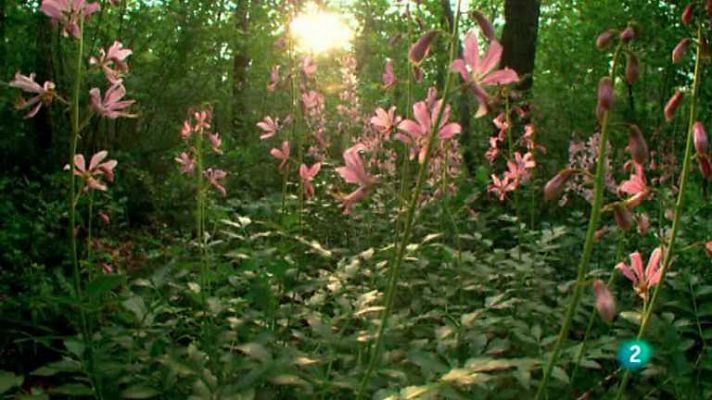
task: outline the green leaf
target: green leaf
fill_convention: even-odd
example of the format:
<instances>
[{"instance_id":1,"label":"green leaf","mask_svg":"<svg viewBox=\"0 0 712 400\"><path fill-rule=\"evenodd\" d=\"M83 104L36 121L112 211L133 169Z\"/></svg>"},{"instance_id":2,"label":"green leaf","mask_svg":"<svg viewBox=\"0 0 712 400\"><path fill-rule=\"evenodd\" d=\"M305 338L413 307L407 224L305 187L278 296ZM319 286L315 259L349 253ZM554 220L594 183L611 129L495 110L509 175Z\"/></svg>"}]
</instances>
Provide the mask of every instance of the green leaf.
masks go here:
<instances>
[{"instance_id":1,"label":"green leaf","mask_svg":"<svg viewBox=\"0 0 712 400\"><path fill-rule=\"evenodd\" d=\"M145 304L142 298L136 295L135 295L122 302L122 306L133 313L137 321L142 322L147 312Z\"/></svg>"},{"instance_id":2,"label":"green leaf","mask_svg":"<svg viewBox=\"0 0 712 400\"><path fill-rule=\"evenodd\" d=\"M11 372L0 370L0 394L4 393L15 387L21 386L24 380L24 376L18 376Z\"/></svg>"},{"instance_id":3,"label":"green leaf","mask_svg":"<svg viewBox=\"0 0 712 400\"><path fill-rule=\"evenodd\" d=\"M95 394L92 388L84 384L76 383L69 383L51 389L49 393L56 395L56 394L72 396L91 396Z\"/></svg>"},{"instance_id":4,"label":"green leaf","mask_svg":"<svg viewBox=\"0 0 712 400\"><path fill-rule=\"evenodd\" d=\"M109 292L115 288L119 286L125 282L125 276L117 274L113 274L111 275L101 275L94 279L87 285L86 289L86 293L88 297L93 298L97 298Z\"/></svg>"},{"instance_id":5,"label":"green leaf","mask_svg":"<svg viewBox=\"0 0 712 400\"><path fill-rule=\"evenodd\" d=\"M59 360L61 361L54 362L41 367L32 372L32 375L41 376L51 376L55 375L59 373L73 373L81 371L81 367L78 362L70 360Z\"/></svg>"},{"instance_id":6,"label":"green leaf","mask_svg":"<svg viewBox=\"0 0 712 400\"><path fill-rule=\"evenodd\" d=\"M146 399L156 397L161 393L159 391L151 387L139 384L130 387L126 389L121 392L121 397L127 399Z\"/></svg>"}]
</instances>

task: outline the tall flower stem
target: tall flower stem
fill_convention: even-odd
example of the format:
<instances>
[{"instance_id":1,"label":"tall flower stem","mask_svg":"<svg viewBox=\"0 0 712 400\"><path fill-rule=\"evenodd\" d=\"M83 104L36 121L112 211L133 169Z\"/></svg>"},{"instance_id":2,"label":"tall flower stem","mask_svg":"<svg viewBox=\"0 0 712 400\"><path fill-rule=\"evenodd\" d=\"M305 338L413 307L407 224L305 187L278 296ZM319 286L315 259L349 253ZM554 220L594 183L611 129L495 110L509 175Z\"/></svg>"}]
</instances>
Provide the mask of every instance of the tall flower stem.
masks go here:
<instances>
[{"instance_id":1,"label":"tall flower stem","mask_svg":"<svg viewBox=\"0 0 712 400\"><path fill-rule=\"evenodd\" d=\"M578 269L573 295L569 303L559 335L543 373L536 395L534 400L539 400L545 395L548 382L559 355L562 346L568 335L575 312L582 295L585 279L592 253L595 240L595 234L599 223L603 201L605 184L607 144L609 116L609 110L604 110L601 120L601 131L595 179L594 198L582 255ZM616 71L622 43L618 44L614 54L610 74L613 88L615 87Z\"/></svg>"},{"instance_id":2,"label":"tall flower stem","mask_svg":"<svg viewBox=\"0 0 712 400\"><path fill-rule=\"evenodd\" d=\"M372 351L367 369L359 387L358 398L362 397L366 385L375 367L379 364L385 330L392 309L402 264L411 235L418 203L426 177L429 163L432 155L433 147L437 143L439 127L446 108L452 82L452 74L448 73L437 117L433 122L433 126L429 136L424 161L420 164L415 187L409 204L400 241L396 247L395 256L390 268L388 283L385 295L385 308L382 314L376 340ZM456 46L461 4L461 0L457 0L457 12L453 26L450 47L450 58L448 65L455 59L457 47Z\"/></svg>"},{"instance_id":3,"label":"tall flower stem","mask_svg":"<svg viewBox=\"0 0 712 400\"><path fill-rule=\"evenodd\" d=\"M686 190L693 156L693 150L694 132L693 127L697 117L698 112L697 105L702 69L702 47L700 44L703 39L703 31L701 23L697 29L697 44L695 65L688 125L686 146L682 169L680 177L679 190L675 206L672 228L667 241L667 249L664 253L659 283L655 287L653 294L645 308L637 338L641 338L645 334L651 319L655 305L662 287L664 286L664 280L674 254L674 247L680 227L681 216L684 210ZM617 394L616 399L622 398L624 392L627 384L630 379L630 373L628 369L624 374Z\"/></svg>"},{"instance_id":4,"label":"tall flower stem","mask_svg":"<svg viewBox=\"0 0 712 400\"><path fill-rule=\"evenodd\" d=\"M81 276L78 257L76 223L77 203L77 184L75 175L70 172L70 186L69 195L70 211L69 215L70 241L75 297L79 311L81 335L85 346L87 368L95 394L100 399L104 398L95 373L93 359L93 347L86 314L83 303ZM84 34L78 37L75 78L71 102L71 129L69 162L70 170L74 167L74 157L77 151L80 128L80 120L79 105L83 70ZM83 20L79 20L80 31L84 32Z\"/></svg>"},{"instance_id":5,"label":"tall flower stem","mask_svg":"<svg viewBox=\"0 0 712 400\"><path fill-rule=\"evenodd\" d=\"M201 292L204 302L207 296L208 285L207 270L208 269L205 242L205 190L204 185L203 140L204 128L201 128L196 134L195 148L197 169L196 186L196 227L197 243L199 248L201 268Z\"/></svg>"}]
</instances>

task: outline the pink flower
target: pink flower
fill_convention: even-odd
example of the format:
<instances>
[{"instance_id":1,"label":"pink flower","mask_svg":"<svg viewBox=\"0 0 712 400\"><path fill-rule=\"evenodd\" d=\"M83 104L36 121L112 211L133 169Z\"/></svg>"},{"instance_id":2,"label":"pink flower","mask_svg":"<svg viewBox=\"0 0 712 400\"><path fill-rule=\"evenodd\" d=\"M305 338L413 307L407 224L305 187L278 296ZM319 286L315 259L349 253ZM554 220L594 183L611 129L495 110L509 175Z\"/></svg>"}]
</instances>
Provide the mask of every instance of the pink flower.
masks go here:
<instances>
[{"instance_id":1,"label":"pink flower","mask_svg":"<svg viewBox=\"0 0 712 400\"><path fill-rule=\"evenodd\" d=\"M707 253L711 258L712 256L712 241L710 241L705 244L705 249Z\"/></svg>"},{"instance_id":2,"label":"pink flower","mask_svg":"<svg viewBox=\"0 0 712 400\"><path fill-rule=\"evenodd\" d=\"M486 18L482 12L475 10L471 14L477 22L482 32L487 40L491 41L496 40L495 30L491 22Z\"/></svg>"},{"instance_id":3,"label":"pink flower","mask_svg":"<svg viewBox=\"0 0 712 400\"><path fill-rule=\"evenodd\" d=\"M260 137L261 141L272 137L278 132L280 128L279 123L279 118L272 119L270 116L266 116L261 122L257 123L257 127L261 129L263 133Z\"/></svg>"},{"instance_id":4,"label":"pink flower","mask_svg":"<svg viewBox=\"0 0 712 400\"><path fill-rule=\"evenodd\" d=\"M30 111L26 114L25 118L32 118L38 113L42 105L42 104L49 105L52 103L55 95L55 84L50 81L45 81L41 87L35 80L35 74L33 73L28 76L23 75L19 72L17 72L14 78L9 84L9 86L17 88L29 93L37 94L28 100L22 98L18 106L19 109L25 109L31 107Z\"/></svg>"},{"instance_id":5,"label":"pink flower","mask_svg":"<svg viewBox=\"0 0 712 400\"><path fill-rule=\"evenodd\" d=\"M205 129L209 129L211 127L212 111L211 107L201 110L194 113L194 117L196 121L195 128L194 126L194 131L198 133L202 133Z\"/></svg>"},{"instance_id":6,"label":"pink flower","mask_svg":"<svg viewBox=\"0 0 712 400\"><path fill-rule=\"evenodd\" d=\"M317 92L312 90L306 93L302 94L302 99L305 109L311 109L323 105L324 101L324 96Z\"/></svg>"},{"instance_id":7,"label":"pink flower","mask_svg":"<svg viewBox=\"0 0 712 400\"><path fill-rule=\"evenodd\" d=\"M188 140L191 136L193 132L193 128L189 120L185 120L183 124L183 126L181 130L181 136L183 140Z\"/></svg>"},{"instance_id":8,"label":"pink flower","mask_svg":"<svg viewBox=\"0 0 712 400\"><path fill-rule=\"evenodd\" d=\"M63 24L63 33L65 37L70 34L78 39L81 35L80 25L82 20L86 20L90 15L96 12L100 9L99 3L88 3L84 0L43 0L40 8L42 12L49 16L54 24L59 23Z\"/></svg>"},{"instance_id":9,"label":"pink flower","mask_svg":"<svg viewBox=\"0 0 712 400\"><path fill-rule=\"evenodd\" d=\"M337 173L348 183L358 184L359 188L347 195L342 197L345 215L350 214L354 204L361 201L368 195L369 191L378 181L377 177L369 175L366 169L364 162L361 158L359 152L367 149L363 144L359 143L344 151L343 156L345 162L345 166L336 168Z\"/></svg>"},{"instance_id":10,"label":"pink flower","mask_svg":"<svg viewBox=\"0 0 712 400\"><path fill-rule=\"evenodd\" d=\"M479 49L478 36L476 31L471 31L466 35L463 54L464 59L458 59L453 62L451 66L451 70L459 72L466 84L471 87L479 103L479 108L475 117L480 117L488 113L488 106L489 96L484 89L485 86L500 85L505 85L519 81L519 77L514 70L507 68L495 70L499 63L502 55L503 49L500 43L495 40L491 40L489 48L484 58L480 58Z\"/></svg>"},{"instance_id":11,"label":"pink flower","mask_svg":"<svg viewBox=\"0 0 712 400\"><path fill-rule=\"evenodd\" d=\"M501 180L494 174L490 176L493 182L489 187L488 191L498 196L499 201L503 202L506 200L507 192L515 190L517 186L515 181L511 181L509 177L505 175Z\"/></svg>"},{"instance_id":12,"label":"pink flower","mask_svg":"<svg viewBox=\"0 0 712 400\"><path fill-rule=\"evenodd\" d=\"M110 50L99 49L100 57L98 58L92 56L90 59L90 65L98 65L104 72L107 79L111 84L115 84L121 81L121 76L129 71L129 69L126 58L132 54L132 50L128 49L124 49L122 43L116 40L109 49Z\"/></svg>"},{"instance_id":13,"label":"pink flower","mask_svg":"<svg viewBox=\"0 0 712 400\"><path fill-rule=\"evenodd\" d=\"M308 56L303 59L302 65L302 69L304 73L307 77L311 77L315 74L317 70L317 66L311 56Z\"/></svg>"},{"instance_id":14,"label":"pink flower","mask_svg":"<svg viewBox=\"0 0 712 400\"><path fill-rule=\"evenodd\" d=\"M282 144L281 149L275 148L271 149L270 154L281 161L278 168L279 172L285 172L288 165L290 154L290 146L288 141L284 141Z\"/></svg>"},{"instance_id":15,"label":"pink flower","mask_svg":"<svg viewBox=\"0 0 712 400\"><path fill-rule=\"evenodd\" d=\"M279 65L273 65L271 71L271 81L269 85L267 86L267 90L270 92L274 92L279 84L280 82L280 70L281 66Z\"/></svg>"},{"instance_id":16,"label":"pink flower","mask_svg":"<svg viewBox=\"0 0 712 400\"><path fill-rule=\"evenodd\" d=\"M422 101L417 103L413 106L415 121L407 119L398 124L398 129L406 134L397 134L396 138L413 147L415 153L419 153L418 159L419 163L423 163L427 152L427 147L430 135L433 130L433 126L443 105L442 100L438 100L432 109L428 110L427 103ZM448 123L450 115L450 107L446 106L440 121L438 129L438 135L440 139L445 140L450 139L461 132L461 126L457 123Z\"/></svg>"},{"instance_id":17,"label":"pink flower","mask_svg":"<svg viewBox=\"0 0 712 400\"><path fill-rule=\"evenodd\" d=\"M498 145L501 140L498 136L492 136L489 140L490 146L485 155L486 159L492 164L496 161L500 153L499 145Z\"/></svg>"},{"instance_id":18,"label":"pink flower","mask_svg":"<svg viewBox=\"0 0 712 400\"><path fill-rule=\"evenodd\" d=\"M395 86L397 82L394 71L394 67L393 62L389 60L386 64L384 73L383 74L383 78L384 88L387 89L391 88Z\"/></svg>"},{"instance_id":19,"label":"pink flower","mask_svg":"<svg viewBox=\"0 0 712 400\"><path fill-rule=\"evenodd\" d=\"M387 138L389 138L392 130L400 123L401 119L400 117L395 115L396 107L392 105L387 112L382 108L376 108L376 115L370 119L370 123L375 126L377 130L381 133Z\"/></svg>"},{"instance_id":20,"label":"pink flower","mask_svg":"<svg viewBox=\"0 0 712 400\"><path fill-rule=\"evenodd\" d=\"M310 167L308 167L304 164L301 165L299 171L300 176L302 179L306 198L309 199L313 197L315 193L315 189L313 184L313 180L319 172L321 167L321 163L316 163Z\"/></svg>"},{"instance_id":21,"label":"pink flower","mask_svg":"<svg viewBox=\"0 0 712 400\"><path fill-rule=\"evenodd\" d=\"M225 196L226 196L226 189L219 181L225 178L227 174L224 170L218 169L209 168L203 173L208 180L208 182Z\"/></svg>"},{"instance_id":22,"label":"pink flower","mask_svg":"<svg viewBox=\"0 0 712 400\"><path fill-rule=\"evenodd\" d=\"M650 191L648 187L644 169L642 165L634 163L635 171L631 176L629 180L622 182L618 190L622 193L627 194L631 196L625 201L628 207L633 208L642 203L648 195Z\"/></svg>"},{"instance_id":23,"label":"pink flower","mask_svg":"<svg viewBox=\"0 0 712 400\"><path fill-rule=\"evenodd\" d=\"M81 154L74 155L74 165L73 174L83 178L86 186L84 188L85 192L91 189L106 191L108 186L99 178L104 175L109 182L113 182L114 178L114 173L113 171L117 164L117 160L102 161L107 157L108 152L104 150L93 155L87 168L84 156Z\"/></svg>"},{"instance_id":24,"label":"pink flower","mask_svg":"<svg viewBox=\"0 0 712 400\"><path fill-rule=\"evenodd\" d=\"M208 133L208 140L210 141L212 149L215 153L222 155L224 153L223 152L220 148L222 141L218 132L215 133Z\"/></svg>"},{"instance_id":25,"label":"pink flower","mask_svg":"<svg viewBox=\"0 0 712 400\"><path fill-rule=\"evenodd\" d=\"M649 288L658 284L662 274L662 268L659 267L663 256L663 252L662 248L658 247L652 253L648 262L647 267L643 271L643 262L641 254L637 252L630 254L631 266L622 262L616 265L616 268L620 270L628 279L632 281L636 293L643 299L647 298Z\"/></svg>"},{"instance_id":26,"label":"pink flower","mask_svg":"<svg viewBox=\"0 0 712 400\"><path fill-rule=\"evenodd\" d=\"M647 213L643 213L639 215L638 215L637 219L638 233L643 236L647 235L650 229L651 224L649 215Z\"/></svg>"},{"instance_id":27,"label":"pink flower","mask_svg":"<svg viewBox=\"0 0 712 400\"><path fill-rule=\"evenodd\" d=\"M111 119L115 119L119 117L123 117L132 118L137 116L123 111L134 103L134 100L120 100L126 95L126 90L120 81L108 89L103 98L101 98L101 92L99 88L93 88L90 90L91 102L93 107L98 114Z\"/></svg>"},{"instance_id":28,"label":"pink flower","mask_svg":"<svg viewBox=\"0 0 712 400\"><path fill-rule=\"evenodd\" d=\"M527 152L523 157L520 152L515 152L515 159L507 161L508 170L505 174L512 182L527 182L531 176L530 170L536 167L536 162L531 152Z\"/></svg>"},{"instance_id":29,"label":"pink flower","mask_svg":"<svg viewBox=\"0 0 712 400\"><path fill-rule=\"evenodd\" d=\"M101 265L102 269L105 274L112 274L114 273L114 269L112 265L109 263L101 263Z\"/></svg>"},{"instance_id":30,"label":"pink flower","mask_svg":"<svg viewBox=\"0 0 712 400\"><path fill-rule=\"evenodd\" d=\"M181 173L188 174L193 172L195 168L196 164L195 160L191 158L191 156L187 152L183 152L174 160L181 165Z\"/></svg>"},{"instance_id":31,"label":"pink flower","mask_svg":"<svg viewBox=\"0 0 712 400\"><path fill-rule=\"evenodd\" d=\"M616 315L616 307L614 298L607 285L602 280L598 279L593 284L596 300L596 308L604 321L610 323Z\"/></svg>"}]
</instances>

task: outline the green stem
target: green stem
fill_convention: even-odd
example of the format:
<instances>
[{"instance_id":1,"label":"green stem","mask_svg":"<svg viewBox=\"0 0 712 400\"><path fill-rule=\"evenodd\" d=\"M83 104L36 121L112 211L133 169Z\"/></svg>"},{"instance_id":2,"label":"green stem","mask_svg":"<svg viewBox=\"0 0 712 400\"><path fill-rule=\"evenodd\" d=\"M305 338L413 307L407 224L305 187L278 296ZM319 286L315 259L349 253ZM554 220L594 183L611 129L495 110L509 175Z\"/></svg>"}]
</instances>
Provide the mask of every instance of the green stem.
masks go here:
<instances>
[{"instance_id":1,"label":"green stem","mask_svg":"<svg viewBox=\"0 0 712 400\"><path fill-rule=\"evenodd\" d=\"M87 237L86 244L87 248L86 252L87 262L91 267L91 252L92 230L93 208L94 199L93 201L94 194L93 190L89 195L88 214L87 221ZM90 280L93 273L93 269L89 269Z\"/></svg>"},{"instance_id":2,"label":"green stem","mask_svg":"<svg viewBox=\"0 0 712 400\"><path fill-rule=\"evenodd\" d=\"M562 346L568 335L575 312L582 295L585 277L590 261L595 240L595 233L598 227L604 197L606 160L609 114L607 109L603 114L601 122L601 131L596 171L593 204L582 255L578 269L573 296L568 305L563 324L553 350L546 366L534 400L539 400L545 395L548 382L559 355ZM614 88L616 78L615 74L622 45L620 43L614 53L610 76Z\"/></svg>"},{"instance_id":3,"label":"green stem","mask_svg":"<svg viewBox=\"0 0 712 400\"><path fill-rule=\"evenodd\" d=\"M201 127L199 131L195 133L196 140L195 147L197 170L196 183L196 228L197 242L199 249L201 268L200 272L201 280L201 296L204 303L207 296L208 283L207 272L207 259L205 250L204 211L205 194L204 181L203 144L203 140L204 128Z\"/></svg>"},{"instance_id":4,"label":"green stem","mask_svg":"<svg viewBox=\"0 0 712 400\"><path fill-rule=\"evenodd\" d=\"M702 50L700 44L703 38L703 32L702 25L698 25L697 32L697 45L695 66L688 126L685 153L680 179L678 196L676 202L672 228L669 235L667 246L662 263L660 280L654 289L653 294L643 315L637 338L641 338L645 334L651 319L656 301L663 286L665 277L673 257L675 244L680 227L681 216L684 209L686 189L690 171L691 161L693 157L693 127L696 120L698 111L697 106L698 95L701 78ZM617 394L616 399L622 398L624 392L627 384L630 378L630 373L628 369L624 374Z\"/></svg>"},{"instance_id":5,"label":"green stem","mask_svg":"<svg viewBox=\"0 0 712 400\"><path fill-rule=\"evenodd\" d=\"M385 295L385 308L382 314L377 336L367 369L361 382L358 393L358 398L362 397L366 385L373 371L380 360L380 354L386 326L393 306L400 270L411 235L418 203L426 177L428 167L432 154L433 148L437 142L439 128L447 103L452 82L452 74L448 73L441 101L441 106L435 119L428 139L424 161L420 164L415 188L412 195L407 212L401 239L397 247L394 261L391 266L387 288ZM455 58L461 0L457 0L457 13L453 27L450 48L450 65Z\"/></svg>"}]
</instances>

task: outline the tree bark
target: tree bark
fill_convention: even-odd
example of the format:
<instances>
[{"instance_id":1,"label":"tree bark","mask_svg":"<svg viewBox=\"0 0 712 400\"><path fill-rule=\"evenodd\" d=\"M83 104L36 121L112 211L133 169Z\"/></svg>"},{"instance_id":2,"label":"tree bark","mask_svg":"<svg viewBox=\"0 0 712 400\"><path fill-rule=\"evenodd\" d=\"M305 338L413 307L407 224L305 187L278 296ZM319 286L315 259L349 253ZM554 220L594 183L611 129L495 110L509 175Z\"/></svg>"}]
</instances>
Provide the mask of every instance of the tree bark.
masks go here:
<instances>
[{"instance_id":1,"label":"tree bark","mask_svg":"<svg viewBox=\"0 0 712 400\"><path fill-rule=\"evenodd\" d=\"M247 51L246 41L248 36L250 0L238 0L234 15L235 27L237 33L234 48L233 64L232 111L232 124L234 133L242 133L246 131L246 105L244 92L247 82L247 72L250 61ZM244 142L247 137L237 137L238 142Z\"/></svg>"},{"instance_id":2,"label":"tree bark","mask_svg":"<svg viewBox=\"0 0 712 400\"><path fill-rule=\"evenodd\" d=\"M529 90L533 84L533 74L535 63L538 27L540 11L540 0L505 0L505 24L502 37L502 43L504 50L500 66L513 68L523 78L517 87L521 90Z\"/></svg>"}]
</instances>

